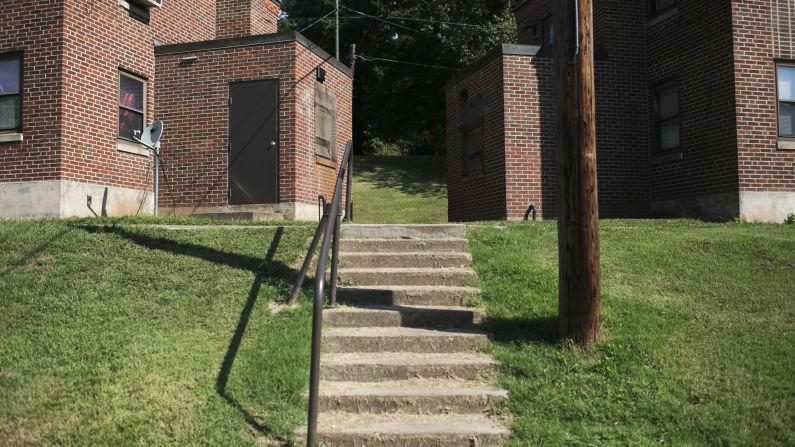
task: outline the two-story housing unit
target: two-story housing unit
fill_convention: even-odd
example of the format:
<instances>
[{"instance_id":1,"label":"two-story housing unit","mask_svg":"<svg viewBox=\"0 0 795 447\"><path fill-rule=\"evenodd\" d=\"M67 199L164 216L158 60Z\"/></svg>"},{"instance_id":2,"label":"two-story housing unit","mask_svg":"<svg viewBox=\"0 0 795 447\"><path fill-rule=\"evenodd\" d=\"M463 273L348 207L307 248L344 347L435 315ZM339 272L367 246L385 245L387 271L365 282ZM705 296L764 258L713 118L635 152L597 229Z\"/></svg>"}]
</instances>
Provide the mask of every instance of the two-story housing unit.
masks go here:
<instances>
[{"instance_id":1,"label":"two-story housing unit","mask_svg":"<svg viewBox=\"0 0 795 447\"><path fill-rule=\"evenodd\" d=\"M341 150L351 134L351 70L297 33L277 33L278 5L274 0L40 0L6 2L0 17L0 217L48 217L151 214L153 203L152 153L132 138L155 118L164 120L159 210L166 215L267 210L269 216L317 219L317 195L328 194Z\"/></svg>"},{"instance_id":2,"label":"two-story housing unit","mask_svg":"<svg viewBox=\"0 0 795 447\"><path fill-rule=\"evenodd\" d=\"M600 213L602 217L695 216L706 218L782 222L795 208L795 7L790 0L593 0L597 111L597 163ZM555 34L550 0L525 0L515 7L519 43L502 45L447 83L449 217L452 221L523 218L530 204L535 205L541 218L554 218L556 201L554 91L552 50Z\"/></svg>"}]
</instances>

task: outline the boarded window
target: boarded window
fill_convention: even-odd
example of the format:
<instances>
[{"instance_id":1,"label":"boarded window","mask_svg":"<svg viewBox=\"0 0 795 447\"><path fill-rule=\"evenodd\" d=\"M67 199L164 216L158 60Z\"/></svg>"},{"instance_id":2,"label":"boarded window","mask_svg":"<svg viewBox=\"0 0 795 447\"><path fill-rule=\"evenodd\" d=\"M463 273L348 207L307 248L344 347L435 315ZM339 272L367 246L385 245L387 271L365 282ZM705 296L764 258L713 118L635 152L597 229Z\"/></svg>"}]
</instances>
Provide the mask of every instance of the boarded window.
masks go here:
<instances>
[{"instance_id":1,"label":"boarded window","mask_svg":"<svg viewBox=\"0 0 795 447\"><path fill-rule=\"evenodd\" d=\"M459 127L462 133L464 154L464 173L470 173L483 170L484 165L483 160L483 101L481 95L475 97L466 99L464 107L463 121Z\"/></svg>"},{"instance_id":2,"label":"boarded window","mask_svg":"<svg viewBox=\"0 0 795 447\"><path fill-rule=\"evenodd\" d=\"M333 160L336 158L335 152L335 147L337 139L337 128L336 97L332 91L321 84L316 84L315 93L315 150L317 155L326 158Z\"/></svg>"}]
</instances>

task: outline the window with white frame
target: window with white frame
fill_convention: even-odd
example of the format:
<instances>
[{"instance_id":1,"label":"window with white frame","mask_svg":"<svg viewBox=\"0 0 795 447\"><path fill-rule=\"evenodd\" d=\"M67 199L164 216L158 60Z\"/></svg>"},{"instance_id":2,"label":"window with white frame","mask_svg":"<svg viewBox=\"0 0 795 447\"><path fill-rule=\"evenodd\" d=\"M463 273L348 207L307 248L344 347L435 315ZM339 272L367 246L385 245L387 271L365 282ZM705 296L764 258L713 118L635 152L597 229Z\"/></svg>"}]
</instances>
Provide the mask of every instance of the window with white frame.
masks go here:
<instances>
[{"instance_id":1,"label":"window with white frame","mask_svg":"<svg viewBox=\"0 0 795 447\"><path fill-rule=\"evenodd\" d=\"M134 140L134 136L139 136L143 130L145 122L146 98L146 81L139 77L124 72L120 72L119 81L119 104L118 127L118 137L123 139Z\"/></svg>"},{"instance_id":2,"label":"window with white frame","mask_svg":"<svg viewBox=\"0 0 795 447\"><path fill-rule=\"evenodd\" d=\"M779 136L790 138L795 137L795 62L791 63L781 63L777 65L777 89L778 111L778 118Z\"/></svg>"},{"instance_id":3,"label":"window with white frame","mask_svg":"<svg viewBox=\"0 0 795 447\"><path fill-rule=\"evenodd\" d=\"M21 103L22 81L22 57L21 53L0 54L0 131L14 131L19 132L21 129Z\"/></svg>"},{"instance_id":4,"label":"window with white frame","mask_svg":"<svg viewBox=\"0 0 795 447\"><path fill-rule=\"evenodd\" d=\"M654 88L653 95L656 149L659 151L665 151L679 148L680 144L679 97L679 89L677 83L667 83Z\"/></svg>"}]
</instances>

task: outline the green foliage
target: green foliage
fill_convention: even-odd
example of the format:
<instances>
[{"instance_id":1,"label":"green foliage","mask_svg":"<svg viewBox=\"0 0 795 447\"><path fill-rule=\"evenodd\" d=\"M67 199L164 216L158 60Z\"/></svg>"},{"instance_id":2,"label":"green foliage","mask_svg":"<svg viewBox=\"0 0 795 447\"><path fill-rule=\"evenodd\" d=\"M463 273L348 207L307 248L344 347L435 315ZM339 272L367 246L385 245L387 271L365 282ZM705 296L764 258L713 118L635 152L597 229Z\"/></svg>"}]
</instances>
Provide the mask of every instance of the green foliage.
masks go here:
<instances>
[{"instance_id":1,"label":"green foliage","mask_svg":"<svg viewBox=\"0 0 795 447\"><path fill-rule=\"evenodd\" d=\"M409 157L383 156L357 156L354 160L354 186L353 190L354 216L355 223L441 223L447 221L447 193L445 175L445 161L443 157L435 156L413 156Z\"/></svg>"},{"instance_id":2,"label":"green foliage","mask_svg":"<svg viewBox=\"0 0 795 447\"><path fill-rule=\"evenodd\" d=\"M305 421L303 394L308 382L311 306L271 314L267 302L282 302L288 296L295 270L291 267L305 252L312 229L304 226L283 229L173 231L127 226L90 226L56 221L0 221L0 441L4 445L270 445L268 439L290 440L294 428Z\"/></svg>"},{"instance_id":3,"label":"green foliage","mask_svg":"<svg viewBox=\"0 0 795 447\"><path fill-rule=\"evenodd\" d=\"M790 224L795 225L795 213L792 213L788 215L786 220L785 221L786 224Z\"/></svg>"},{"instance_id":4,"label":"green foliage","mask_svg":"<svg viewBox=\"0 0 795 447\"><path fill-rule=\"evenodd\" d=\"M377 61L357 60L353 110L354 139L357 153L370 153L384 144L399 144L406 154L439 154L444 152L445 114L444 83L460 69L481 57L499 43L515 41L516 30L510 0L459 0L441 1L411 0L400 2L388 0L345 0L341 4L357 11L386 20L391 23L363 17L347 9L341 9L341 58L348 62L351 44L357 44L357 53L369 58L381 58L453 68L449 70ZM334 9L334 0L311 1L299 0L285 0L281 6L289 18L279 24L283 30L301 30ZM301 32L332 54L335 54L334 15ZM476 26L461 26L439 23L443 21L471 24ZM428 21L405 21L401 17ZM379 138L383 143L374 143Z\"/></svg>"},{"instance_id":5,"label":"green foliage","mask_svg":"<svg viewBox=\"0 0 795 447\"><path fill-rule=\"evenodd\" d=\"M554 222L505 223L497 227L469 227L468 232L471 248L494 341L490 349L502 364L501 383L511 394L504 411L513 415L514 438L507 445L795 445L795 377L792 373L792 360L795 356L795 300L795 234L791 228L778 225L704 223L695 221L615 221L602 221L602 338L593 348L579 349L557 339L557 232Z\"/></svg>"}]
</instances>

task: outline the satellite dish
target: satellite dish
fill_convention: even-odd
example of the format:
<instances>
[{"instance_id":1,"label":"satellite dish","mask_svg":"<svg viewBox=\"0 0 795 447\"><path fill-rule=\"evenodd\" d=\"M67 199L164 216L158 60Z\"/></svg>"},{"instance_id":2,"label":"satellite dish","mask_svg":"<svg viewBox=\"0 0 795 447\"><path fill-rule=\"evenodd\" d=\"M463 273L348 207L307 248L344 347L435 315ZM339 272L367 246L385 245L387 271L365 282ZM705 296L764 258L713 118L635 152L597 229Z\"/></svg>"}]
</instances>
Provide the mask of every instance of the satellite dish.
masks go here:
<instances>
[{"instance_id":1,"label":"satellite dish","mask_svg":"<svg viewBox=\"0 0 795 447\"><path fill-rule=\"evenodd\" d=\"M135 140L150 148L154 148L157 144L158 146L163 130L163 123L161 120L157 120L144 129L141 135L141 139L134 135Z\"/></svg>"}]
</instances>

